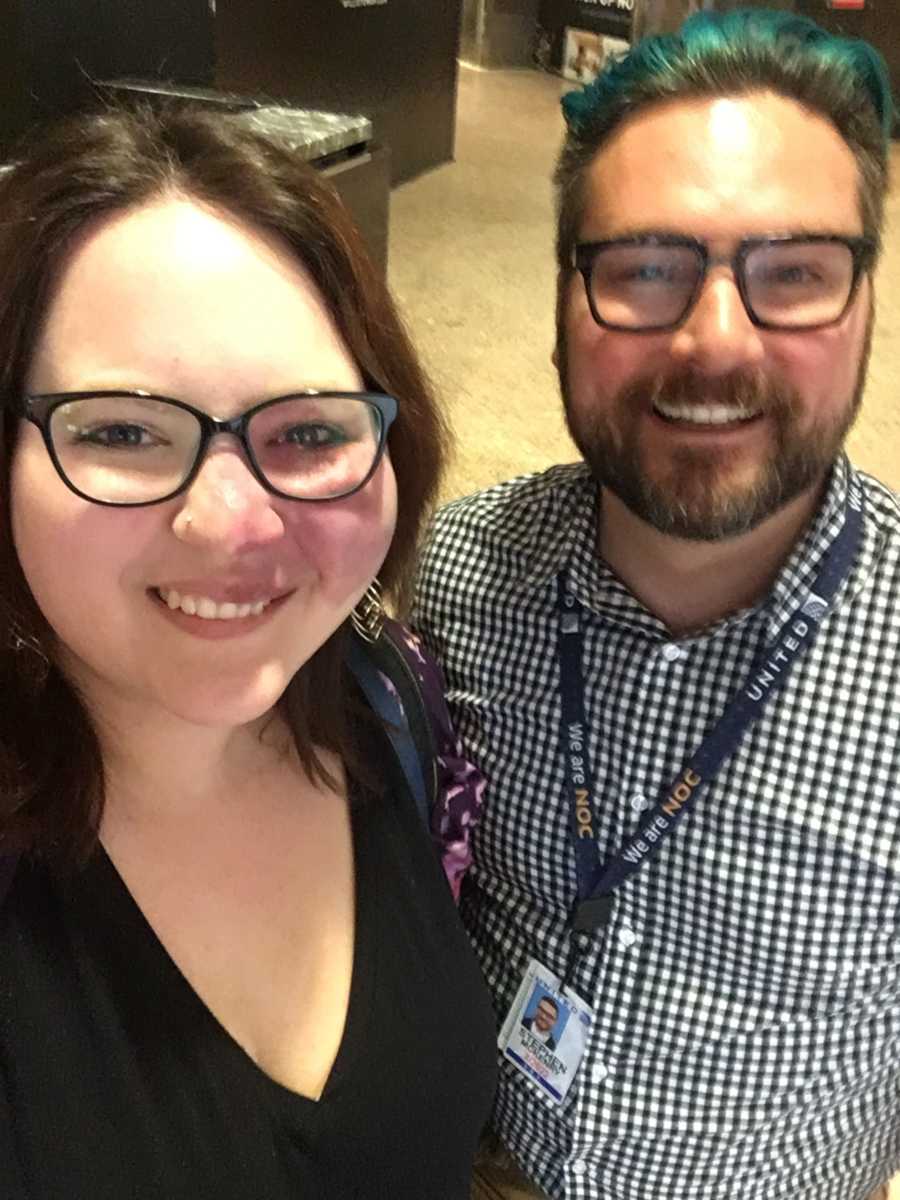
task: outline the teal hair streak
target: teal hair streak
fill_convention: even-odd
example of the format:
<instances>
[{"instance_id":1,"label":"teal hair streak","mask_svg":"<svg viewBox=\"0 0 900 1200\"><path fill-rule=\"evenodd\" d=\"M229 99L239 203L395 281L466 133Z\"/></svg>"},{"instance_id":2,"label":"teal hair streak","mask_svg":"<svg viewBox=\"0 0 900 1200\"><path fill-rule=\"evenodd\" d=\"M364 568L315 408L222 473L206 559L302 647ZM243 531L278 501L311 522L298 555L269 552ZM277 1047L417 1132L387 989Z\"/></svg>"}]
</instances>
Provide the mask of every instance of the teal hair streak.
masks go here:
<instances>
[{"instance_id":1,"label":"teal hair streak","mask_svg":"<svg viewBox=\"0 0 900 1200\"><path fill-rule=\"evenodd\" d=\"M876 49L863 40L843 38L829 33L810 20L787 12L747 8L721 13L698 13L688 19L677 34L644 37L625 57L612 61L588 87L565 95L561 103L568 128L577 136L608 109L619 108L624 97L651 81L662 84L671 79L674 95L681 67L702 71L705 62L757 58L768 51L778 58L818 61L822 67L845 75L848 88L862 88L873 103L887 143L892 133L894 106L886 63Z\"/></svg>"}]
</instances>

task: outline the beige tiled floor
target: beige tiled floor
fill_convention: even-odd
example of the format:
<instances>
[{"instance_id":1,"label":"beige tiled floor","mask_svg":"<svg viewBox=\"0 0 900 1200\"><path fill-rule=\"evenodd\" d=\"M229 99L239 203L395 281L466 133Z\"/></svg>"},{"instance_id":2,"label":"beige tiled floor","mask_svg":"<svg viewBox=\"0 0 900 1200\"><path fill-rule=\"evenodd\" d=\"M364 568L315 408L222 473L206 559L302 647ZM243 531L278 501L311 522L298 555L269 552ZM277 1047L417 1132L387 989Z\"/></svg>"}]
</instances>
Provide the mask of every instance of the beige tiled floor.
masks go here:
<instances>
[{"instance_id":1,"label":"beige tiled floor","mask_svg":"<svg viewBox=\"0 0 900 1200\"><path fill-rule=\"evenodd\" d=\"M461 69L456 161L394 191L392 205L390 280L448 410L458 441L457 455L444 489L446 497L459 495L503 478L576 457L561 419L555 376L550 365L553 315L552 199L549 180L561 133L560 80L534 71L481 71ZM865 407L849 444L855 461L892 485L900 488L900 404L897 400L897 380L900 375L900 144L894 147L897 185L890 204L887 248L879 274L879 312Z\"/></svg>"},{"instance_id":2,"label":"beige tiled floor","mask_svg":"<svg viewBox=\"0 0 900 1200\"><path fill-rule=\"evenodd\" d=\"M509 476L576 457L561 420L555 377L550 364L553 315L552 201L549 180L561 132L559 80L530 71L484 72L461 70L456 162L398 189L393 195L390 280L457 433L457 454L444 488L445 497L460 495ZM893 147L896 184L890 204L886 250L878 278L879 309L864 411L849 441L855 462L900 489L900 404L896 398L900 369L900 146ZM891 1190L891 1200L900 1200L900 1179Z\"/></svg>"}]
</instances>

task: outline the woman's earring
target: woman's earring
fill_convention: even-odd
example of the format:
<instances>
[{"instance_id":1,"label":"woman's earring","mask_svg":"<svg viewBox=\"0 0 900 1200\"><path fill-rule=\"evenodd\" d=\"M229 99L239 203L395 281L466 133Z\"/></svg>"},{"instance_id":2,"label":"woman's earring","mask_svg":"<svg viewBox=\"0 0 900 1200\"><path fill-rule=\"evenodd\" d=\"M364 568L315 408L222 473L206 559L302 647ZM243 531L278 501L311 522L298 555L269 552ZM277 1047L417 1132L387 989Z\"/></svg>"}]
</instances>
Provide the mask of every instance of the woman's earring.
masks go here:
<instances>
[{"instance_id":1,"label":"woman's earring","mask_svg":"<svg viewBox=\"0 0 900 1200\"><path fill-rule=\"evenodd\" d=\"M385 612L382 599L382 587L376 578L370 584L363 596L350 614L350 621L357 634L366 642L375 643L381 634L385 618Z\"/></svg>"}]
</instances>

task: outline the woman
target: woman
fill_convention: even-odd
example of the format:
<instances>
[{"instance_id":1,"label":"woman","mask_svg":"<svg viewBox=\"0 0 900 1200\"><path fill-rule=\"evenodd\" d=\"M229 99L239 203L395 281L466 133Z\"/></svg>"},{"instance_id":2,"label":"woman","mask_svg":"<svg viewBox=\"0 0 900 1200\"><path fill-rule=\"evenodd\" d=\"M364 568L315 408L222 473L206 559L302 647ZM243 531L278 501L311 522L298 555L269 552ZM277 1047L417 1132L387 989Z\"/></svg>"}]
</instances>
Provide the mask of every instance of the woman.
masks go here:
<instances>
[{"instance_id":1,"label":"woman","mask_svg":"<svg viewBox=\"0 0 900 1200\"><path fill-rule=\"evenodd\" d=\"M113 112L71 120L38 142L0 185L0 346L4 431L0 589L7 614L0 727L0 848L21 853L0 910L0 1163L4 1197L80 1200L466 1196L476 1139L490 1104L494 1080L493 1017L438 862L383 732L342 666L349 618L376 578L397 595L441 467L441 424L393 308L334 196L293 158L226 117L176 109L162 116Z\"/></svg>"}]
</instances>

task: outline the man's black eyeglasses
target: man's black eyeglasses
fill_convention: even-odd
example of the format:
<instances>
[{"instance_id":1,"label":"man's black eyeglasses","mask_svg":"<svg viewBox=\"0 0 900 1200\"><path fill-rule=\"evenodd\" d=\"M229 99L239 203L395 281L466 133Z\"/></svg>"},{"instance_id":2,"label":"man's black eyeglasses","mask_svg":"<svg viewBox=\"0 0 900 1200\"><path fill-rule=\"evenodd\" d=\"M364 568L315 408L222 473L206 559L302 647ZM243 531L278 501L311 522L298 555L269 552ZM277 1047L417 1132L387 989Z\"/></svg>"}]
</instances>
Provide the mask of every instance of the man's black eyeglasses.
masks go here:
<instances>
[{"instance_id":1,"label":"man's black eyeglasses","mask_svg":"<svg viewBox=\"0 0 900 1200\"><path fill-rule=\"evenodd\" d=\"M665 233L650 233L617 239L582 243L574 249L574 265L583 278L592 317L602 327L631 332L674 330L685 321L699 298L709 268L724 262L730 266L749 319L760 328L782 330L812 330L840 322L852 302L864 271L874 263L876 246L873 238L832 235L777 235L742 239L733 257L711 257L708 246L700 239Z\"/></svg>"}]
</instances>

